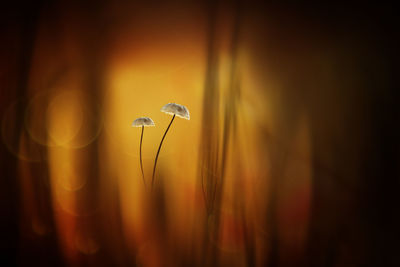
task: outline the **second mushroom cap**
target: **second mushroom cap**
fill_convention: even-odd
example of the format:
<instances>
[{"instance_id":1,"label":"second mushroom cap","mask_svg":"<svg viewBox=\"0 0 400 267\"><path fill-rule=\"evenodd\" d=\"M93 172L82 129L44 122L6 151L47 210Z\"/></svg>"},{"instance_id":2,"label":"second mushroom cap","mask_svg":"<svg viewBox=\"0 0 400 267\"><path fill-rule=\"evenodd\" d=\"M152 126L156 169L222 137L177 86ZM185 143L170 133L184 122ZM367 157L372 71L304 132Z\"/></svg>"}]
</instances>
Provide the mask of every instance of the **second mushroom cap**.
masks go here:
<instances>
[{"instance_id":1,"label":"second mushroom cap","mask_svg":"<svg viewBox=\"0 0 400 267\"><path fill-rule=\"evenodd\" d=\"M173 103L169 103L165 105L161 108L162 113L163 112L171 115L175 115L177 116L185 119L190 120L190 115L188 109L184 106L179 104Z\"/></svg>"}]
</instances>

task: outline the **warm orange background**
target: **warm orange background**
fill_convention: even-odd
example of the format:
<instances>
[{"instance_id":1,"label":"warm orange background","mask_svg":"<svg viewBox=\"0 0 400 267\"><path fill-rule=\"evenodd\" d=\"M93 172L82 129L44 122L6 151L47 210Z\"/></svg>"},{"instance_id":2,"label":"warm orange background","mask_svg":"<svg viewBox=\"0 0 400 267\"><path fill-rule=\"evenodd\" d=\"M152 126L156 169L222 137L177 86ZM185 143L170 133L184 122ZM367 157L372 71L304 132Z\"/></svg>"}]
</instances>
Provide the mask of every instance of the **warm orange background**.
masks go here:
<instances>
[{"instance_id":1,"label":"warm orange background","mask_svg":"<svg viewBox=\"0 0 400 267\"><path fill-rule=\"evenodd\" d=\"M336 23L336 17L303 9L237 2L146 3L115 1L88 4L61 1L34 8L20 24L11 19L7 39L12 50L1 55L9 65L2 65L0 81L4 88L14 88L2 98L1 129L5 162L15 162L9 166L15 193L7 193L15 200L17 213L18 251L23 255L41 255L44 265L64 264L68 266L207 266L298 266L324 262L334 245L336 264L364 263L370 247L364 243L369 227L358 228L364 217L356 212L367 207L363 165L370 138L368 113L374 104L372 90L366 93L363 86L367 75L360 71L364 59L374 51L376 42L365 33L359 31L348 13L341 17L349 23ZM142 182L139 161L140 128L131 127L133 120L143 116L151 117L157 126L144 128L143 159L146 181L149 186L158 144L171 119L170 115L160 112L161 106L171 102L185 105L190 112L190 121L176 117L166 138L159 157L155 189L151 192ZM370 65L377 69L377 79L384 77L381 67L386 64L372 55ZM218 182L213 210L207 213L206 201L213 199L212 182ZM19 262L25 265L31 258L27 257ZM350 254L347 247L355 248Z\"/></svg>"}]
</instances>

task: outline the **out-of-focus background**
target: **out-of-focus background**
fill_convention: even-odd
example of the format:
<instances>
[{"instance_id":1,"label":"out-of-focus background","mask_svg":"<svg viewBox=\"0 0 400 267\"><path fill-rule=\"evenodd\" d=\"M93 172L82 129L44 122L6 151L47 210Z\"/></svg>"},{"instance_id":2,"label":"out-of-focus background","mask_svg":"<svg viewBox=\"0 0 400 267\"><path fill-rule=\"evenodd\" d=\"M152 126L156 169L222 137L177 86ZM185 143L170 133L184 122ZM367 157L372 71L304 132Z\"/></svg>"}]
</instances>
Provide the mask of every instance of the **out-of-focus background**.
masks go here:
<instances>
[{"instance_id":1,"label":"out-of-focus background","mask_svg":"<svg viewBox=\"0 0 400 267\"><path fill-rule=\"evenodd\" d=\"M399 241L398 191L399 183L398 77L395 72L397 50L395 8L382 4L345 4L293 5L263 4L253 1L52 1L40 0L2 4L0 12L0 111L1 131L0 154L0 226L1 266L389 266L400 264L398 253ZM159 110L169 102L183 104L190 110L191 120L176 118L161 149L153 191L149 188L157 146L172 117ZM130 127L133 120L141 116L151 117L157 126L145 128L143 140L143 162L147 187L143 184L139 162L140 128Z\"/></svg>"}]
</instances>

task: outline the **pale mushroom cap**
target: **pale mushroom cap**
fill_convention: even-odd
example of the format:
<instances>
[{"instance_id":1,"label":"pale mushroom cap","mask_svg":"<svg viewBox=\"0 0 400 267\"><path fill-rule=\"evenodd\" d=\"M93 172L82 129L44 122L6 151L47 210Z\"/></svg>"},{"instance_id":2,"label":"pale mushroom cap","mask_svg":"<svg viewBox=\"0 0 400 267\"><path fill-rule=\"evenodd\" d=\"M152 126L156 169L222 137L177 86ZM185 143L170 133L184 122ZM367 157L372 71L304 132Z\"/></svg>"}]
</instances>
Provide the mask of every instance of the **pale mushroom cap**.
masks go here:
<instances>
[{"instance_id":1,"label":"pale mushroom cap","mask_svg":"<svg viewBox=\"0 0 400 267\"><path fill-rule=\"evenodd\" d=\"M155 126L154 122L151 118L147 117L140 117L133 121L132 126L133 127L150 126Z\"/></svg>"},{"instance_id":2,"label":"pale mushroom cap","mask_svg":"<svg viewBox=\"0 0 400 267\"><path fill-rule=\"evenodd\" d=\"M168 114L175 115L182 118L189 120L190 120L190 115L188 109L184 106L179 104L173 103L168 103L161 108L161 111L166 113Z\"/></svg>"}]
</instances>

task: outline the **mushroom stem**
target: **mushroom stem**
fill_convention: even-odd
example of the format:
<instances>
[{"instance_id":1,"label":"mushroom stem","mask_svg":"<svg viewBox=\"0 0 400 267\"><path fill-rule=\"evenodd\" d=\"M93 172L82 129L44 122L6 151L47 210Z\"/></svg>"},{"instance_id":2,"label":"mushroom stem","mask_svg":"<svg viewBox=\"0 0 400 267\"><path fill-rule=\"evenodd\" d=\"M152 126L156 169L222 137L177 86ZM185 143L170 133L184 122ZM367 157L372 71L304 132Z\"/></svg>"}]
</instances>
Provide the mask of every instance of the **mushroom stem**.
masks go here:
<instances>
[{"instance_id":1,"label":"mushroom stem","mask_svg":"<svg viewBox=\"0 0 400 267\"><path fill-rule=\"evenodd\" d=\"M152 182L152 187L153 189L155 175L156 167L159 154L160 150L166 135L172 123L173 122L176 115L174 114L171 121L168 126L163 136L158 149L156 156L154 165L153 169Z\"/></svg>"},{"instance_id":2,"label":"mushroom stem","mask_svg":"<svg viewBox=\"0 0 400 267\"><path fill-rule=\"evenodd\" d=\"M144 174L143 168L142 157L142 144L144 129L144 125L142 125L142 128L140 142L140 164L141 170L144 186L146 187L145 179Z\"/></svg>"}]
</instances>

